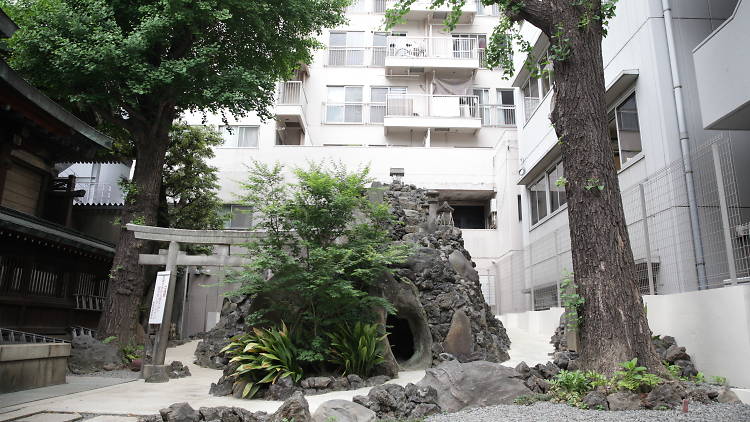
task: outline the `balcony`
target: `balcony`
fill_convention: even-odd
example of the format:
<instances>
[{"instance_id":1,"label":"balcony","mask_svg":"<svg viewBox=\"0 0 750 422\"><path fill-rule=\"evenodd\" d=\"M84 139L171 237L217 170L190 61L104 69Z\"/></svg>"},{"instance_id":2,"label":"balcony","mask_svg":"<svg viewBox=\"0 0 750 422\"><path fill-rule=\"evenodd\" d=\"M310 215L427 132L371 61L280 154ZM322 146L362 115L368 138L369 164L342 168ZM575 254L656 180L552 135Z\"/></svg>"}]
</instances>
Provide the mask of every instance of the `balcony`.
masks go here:
<instances>
[{"instance_id":1,"label":"balcony","mask_svg":"<svg viewBox=\"0 0 750 422\"><path fill-rule=\"evenodd\" d=\"M387 39L384 62L387 74L399 74L414 73L414 69L425 70L429 69L438 70L460 70L473 71L480 68L480 51L477 47L477 40L472 38L432 37L406 37L392 36Z\"/></svg>"},{"instance_id":2,"label":"balcony","mask_svg":"<svg viewBox=\"0 0 750 422\"><path fill-rule=\"evenodd\" d=\"M692 51L704 128L718 130L750 130L750 74L747 70L750 65L750 57L747 53L747 46L750 41L750 32L747 25L750 20L750 0L740 0L731 16Z\"/></svg>"},{"instance_id":3,"label":"balcony","mask_svg":"<svg viewBox=\"0 0 750 422\"><path fill-rule=\"evenodd\" d=\"M369 103L361 102L354 102L340 103L328 102L323 104L323 123L333 125L378 125L384 123L386 103L381 103L373 102Z\"/></svg>"},{"instance_id":4,"label":"balcony","mask_svg":"<svg viewBox=\"0 0 750 422\"><path fill-rule=\"evenodd\" d=\"M511 105L483 104L478 105L479 111L479 116L481 120L482 126L489 127L516 127L516 119L515 106Z\"/></svg>"},{"instance_id":5,"label":"balcony","mask_svg":"<svg viewBox=\"0 0 750 422\"><path fill-rule=\"evenodd\" d=\"M368 66L377 67L381 67L385 65L387 47L383 46L379 47L376 46L372 47L365 46L355 47L328 46L328 54L327 65L333 67L364 67Z\"/></svg>"},{"instance_id":6,"label":"balcony","mask_svg":"<svg viewBox=\"0 0 750 422\"><path fill-rule=\"evenodd\" d=\"M448 13L452 10L452 6L446 5L434 8L431 8L432 1L426 0L417 0L410 6L410 10L404 17L408 21L429 20L442 22L447 17ZM463 24L469 24L473 22L478 10L477 0L467 0L465 4L461 9L462 13L458 23ZM374 0L374 11L377 13L383 13L388 9L394 8L396 0Z\"/></svg>"},{"instance_id":7,"label":"balcony","mask_svg":"<svg viewBox=\"0 0 750 422\"><path fill-rule=\"evenodd\" d=\"M447 129L454 132L473 133L482 126L482 118L477 96L409 94L395 94L387 96L384 123L386 133L390 130L431 129Z\"/></svg>"},{"instance_id":8,"label":"balcony","mask_svg":"<svg viewBox=\"0 0 750 422\"><path fill-rule=\"evenodd\" d=\"M277 90L276 111L277 120L282 120L285 124L292 123L298 123L304 130L306 127L305 115L308 101L301 81L287 81L279 83Z\"/></svg>"}]
</instances>

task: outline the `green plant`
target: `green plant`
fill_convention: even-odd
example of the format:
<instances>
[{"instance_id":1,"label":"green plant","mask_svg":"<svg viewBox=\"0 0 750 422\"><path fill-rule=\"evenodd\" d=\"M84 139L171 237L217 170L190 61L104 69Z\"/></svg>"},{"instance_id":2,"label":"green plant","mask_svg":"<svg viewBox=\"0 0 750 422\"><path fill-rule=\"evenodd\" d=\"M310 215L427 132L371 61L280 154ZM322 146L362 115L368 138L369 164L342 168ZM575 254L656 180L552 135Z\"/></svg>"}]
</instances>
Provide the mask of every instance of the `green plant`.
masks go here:
<instances>
[{"instance_id":1,"label":"green plant","mask_svg":"<svg viewBox=\"0 0 750 422\"><path fill-rule=\"evenodd\" d=\"M603 191L605 187L600 181L598 178L588 178L584 187L587 191L589 191L596 188L600 191Z\"/></svg>"},{"instance_id":2,"label":"green plant","mask_svg":"<svg viewBox=\"0 0 750 422\"><path fill-rule=\"evenodd\" d=\"M662 379L656 375L646 372L647 368L642 366L638 366L637 358L633 358L632 360L621 363L620 364L623 370L614 372L614 381L616 386L620 389L624 389L632 391L640 391L644 389L648 390L652 387L662 382Z\"/></svg>"},{"instance_id":3,"label":"green plant","mask_svg":"<svg viewBox=\"0 0 750 422\"><path fill-rule=\"evenodd\" d=\"M143 357L144 345L134 345L130 344L122 347L121 350L125 363L129 363L135 360Z\"/></svg>"},{"instance_id":4,"label":"green plant","mask_svg":"<svg viewBox=\"0 0 750 422\"><path fill-rule=\"evenodd\" d=\"M278 378L291 377L295 382L302 378L303 371L298 362L296 349L291 340L287 326L282 322L282 329L265 329L253 328L252 333L236 336L232 338L230 343L220 351L231 357L230 362L239 362L240 364L232 375L235 377L235 383L246 382L242 394L242 398L252 398L263 384L269 384L275 382Z\"/></svg>"},{"instance_id":5,"label":"green plant","mask_svg":"<svg viewBox=\"0 0 750 422\"><path fill-rule=\"evenodd\" d=\"M560 283L560 297L562 305L565 309L564 317L565 327L575 332L578 328L582 320L582 309L585 302L584 298L576 292L577 287L574 282L573 273L565 272L563 275L563 279Z\"/></svg>"},{"instance_id":6,"label":"green plant","mask_svg":"<svg viewBox=\"0 0 750 422\"><path fill-rule=\"evenodd\" d=\"M568 180L564 176L560 176L555 182L555 185L558 187L563 187L567 185L568 184Z\"/></svg>"},{"instance_id":7,"label":"green plant","mask_svg":"<svg viewBox=\"0 0 750 422\"><path fill-rule=\"evenodd\" d=\"M599 386L608 386L609 380L603 375L594 371L588 371L584 372L579 370L573 371L561 370L550 382L551 386L550 393L552 397L552 401L560 403L567 403L568 405L584 409L589 408L582 400L586 393L593 390Z\"/></svg>"},{"instance_id":8,"label":"green plant","mask_svg":"<svg viewBox=\"0 0 750 422\"><path fill-rule=\"evenodd\" d=\"M514 399L514 404L521 405L531 405L538 402L543 401L547 401L551 400L551 396L547 394L540 394L536 393L534 394L523 395Z\"/></svg>"},{"instance_id":9,"label":"green plant","mask_svg":"<svg viewBox=\"0 0 750 422\"><path fill-rule=\"evenodd\" d=\"M669 364L669 363L665 361L664 364L666 367L671 376L675 378L680 379L682 378L681 373L682 375L682 368L677 365Z\"/></svg>"},{"instance_id":10,"label":"green plant","mask_svg":"<svg viewBox=\"0 0 750 422\"><path fill-rule=\"evenodd\" d=\"M720 385L726 385L727 383L727 379L726 377L718 376L714 376L712 377L711 378L711 384Z\"/></svg>"},{"instance_id":11,"label":"green plant","mask_svg":"<svg viewBox=\"0 0 750 422\"><path fill-rule=\"evenodd\" d=\"M109 336L102 340L103 345L104 344L108 344L117 339L117 336Z\"/></svg>"},{"instance_id":12,"label":"green plant","mask_svg":"<svg viewBox=\"0 0 750 422\"><path fill-rule=\"evenodd\" d=\"M368 377L376 365L384 361L381 342L387 334L379 334L379 324L366 324L358 321L353 326L342 324L336 332L328 334L331 340L330 361L343 367L345 374L356 374L362 377Z\"/></svg>"},{"instance_id":13,"label":"green plant","mask_svg":"<svg viewBox=\"0 0 750 422\"><path fill-rule=\"evenodd\" d=\"M705 376L702 372L698 372L692 379L693 382L697 383L701 383L705 382Z\"/></svg>"}]
</instances>

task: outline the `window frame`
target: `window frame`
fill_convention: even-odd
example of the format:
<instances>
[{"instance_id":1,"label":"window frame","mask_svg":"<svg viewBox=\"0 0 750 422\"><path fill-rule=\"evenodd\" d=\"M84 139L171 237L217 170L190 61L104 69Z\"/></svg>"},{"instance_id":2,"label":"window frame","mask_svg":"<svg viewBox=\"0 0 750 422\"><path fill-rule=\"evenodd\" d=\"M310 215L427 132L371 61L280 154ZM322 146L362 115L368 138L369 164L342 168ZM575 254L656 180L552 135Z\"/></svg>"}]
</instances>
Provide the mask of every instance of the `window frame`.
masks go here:
<instances>
[{"instance_id":1,"label":"window frame","mask_svg":"<svg viewBox=\"0 0 750 422\"><path fill-rule=\"evenodd\" d=\"M328 34L328 42L326 48L328 52L328 57L326 62L326 66L337 67L362 67L366 66L365 61L365 53L368 47L366 46L367 31L339 30L331 30ZM332 61L332 57L331 53L332 49L337 49L344 52L342 63ZM331 38L332 34L344 34L344 45L332 45ZM348 35L353 33L361 34L361 45L350 44ZM357 64L349 64L350 52L357 52L361 53L359 63Z\"/></svg>"},{"instance_id":2,"label":"window frame","mask_svg":"<svg viewBox=\"0 0 750 422\"><path fill-rule=\"evenodd\" d=\"M606 113L608 127L610 120L610 113L614 113L618 143L618 155L619 167L615 170L619 173L627 169L634 164L639 161L645 156L643 140L641 136L641 125L640 114L638 108L638 99L635 85L626 90L611 103L607 108ZM638 125L638 131L641 150L624 162L622 160L622 146L619 131L619 122L617 114L617 108L624 104L631 97L635 98L636 110L636 117Z\"/></svg>"},{"instance_id":3,"label":"window frame","mask_svg":"<svg viewBox=\"0 0 750 422\"><path fill-rule=\"evenodd\" d=\"M228 149L258 149L260 144L260 125L238 124L233 125L219 125L218 130L222 137L223 142L222 145L215 147L217 148ZM253 146L239 146L239 134L241 128L256 128L255 145ZM224 134L229 132L223 128L232 128L231 130L237 132L231 134L235 141L235 145L226 145L227 139Z\"/></svg>"},{"instance_id":4,"label":"window frame","mask_svg":"<svg viewBox=\"0 0 750 422\"><path fill-rule=\"evenodd\" d=\"M534 182L529 184L527 190L529 194L529 208L530 228L532 229L540 225L553 216L567 208L567 193L561 201L560 197L560 192L552 189L552 186L557 180L551 180L551 175L555 174L558 168L562 169L562 176L564 176L564 166L561 158L557 158L553 164L545 168L541 175L534 179ZM536 212L537 217L535 222L534 211L535 203L532 199L532 187L543 181L545 182L544 199L545 197L545 215L539 218L539 211ZM559 205L553 209L552 200L554 194L558 195L558 201Z\"/></svg>"},{"instance_id":5,"label":"window frame","mask_svg":"<svg viewBox=\"0 0 750 422\"><path fill-rule=\"evenodd\" d=\"M368 122L372 124L383 124L384 120L387 103L387 99L388 95L402 94L404 95L408 94L408 86L391 86L373 85L369 87L369 91L370 95L369 100L369 110L367 114L369 118ZM375 101L373 98L373 89L387 89L386 95L384 101ZM372 117L375 109L374 107L381 106L383 111L382 120L378 121L374 121ZM393 92L394 89L399 90L403 90L403 92ZM381 118L381 115L376 117Z\"/></svg>"},{"instance_id":6,"label":"window frame","mask_svg":"<svg viewBox=\"0 0 750 422\"><path fill-rule=\"evenodd\" d=\"M521 92L524 100L525 122L526 124L536 112L536 111L545 100L547 96L553 91L552 64L550 63L543 67L546 69L549 68L549 72L546 77L543 73L537 78L530 74L529 75L521 86ZM531 92L531 81L535 79L537 97L527 96L526 93L526 87L528 86ZM539 100L532 110L526 108L525 106L527 98L533 98ZM545 50L536 62L536 66L541 68L541 62L548 58L548 50ZM544 84L546 80L547 85Z\"/></svg>"},{"instance_id":7,"label":"window frame","mask_svg":"<svg viewBox=\"0 0 750 422\"><path fill-rule=\"evenodd\" d=\"M365 85L326 85L326 97L324 119L324 124L339 125L360 125L365 123L365 110L364 91ZM332 106L329 99L330 97L330 88L344 88L344 101L340 103L335 103ZM343 110L343 121L329 121L329 107L341 107ZM360 107L360 117L359 121L346 121L346 113L347 107L356 107ZM346 100L346 88L360 88L360 101L356 102L350 102Z\"/></svg>"}]
</instances>

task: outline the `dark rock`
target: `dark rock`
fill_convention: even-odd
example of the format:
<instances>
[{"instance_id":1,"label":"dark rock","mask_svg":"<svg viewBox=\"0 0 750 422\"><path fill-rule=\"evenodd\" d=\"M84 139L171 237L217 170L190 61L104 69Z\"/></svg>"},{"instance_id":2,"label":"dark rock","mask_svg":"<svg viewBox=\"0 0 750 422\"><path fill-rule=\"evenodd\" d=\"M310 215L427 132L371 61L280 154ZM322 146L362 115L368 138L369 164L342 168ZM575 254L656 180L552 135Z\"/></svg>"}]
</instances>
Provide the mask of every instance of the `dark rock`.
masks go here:
<instances>
[{"instance_id":1,"label":"dark rock","mask_svg":"<svg viewBox=\"0 0 750 422\"><path fill-rule=\"evenodd\" d=\"M460 361L464 362L470 360L473 353L473 339L472 335L471 322L463 310L459 309L452 314L451 325L443 343L443 347L446 352L454 356ZM454 254L459 251L453 251ZM459 254L462 258L464 256Z\"/></svg>"},{"instance_id":2,"label":"dark rock","mask_svg":"<svg viewBox=\"0 0 750 422\"><path fill-rule=\"evenodd\" d=\"M182 403L176 403L169 406L168 408L162 409L159 412L164 422L190 422L199 421L200 416L198 412L193 409L188 403L184 402Z\"/></svg>"},{"instance_id":3,"label":"dark rock","mask_svg":"<svg viewBox=\"0 0 750 422\"><path fill-rule=\"evenodd\" d=\"M300 384L302 388L319 389L323 389L327 388L332 384L333 380L331 377L310 377L302 380Z\"/></svg>"},{"instance_id":4,"label":"dark rock","mask_svg":"<svg viewBox=\"0 0 750 422\"><path fill-rule=\"evenodd\" d=\"M385 383L391 379L390 377L383 375L379 375L377 376L371 377L366 380L366 386L377 386Z\"/></svg>"},{"instance_id":5,"label":"dark rock","mask_svg":"<svg viewBox=\"0 0 750 422\"><path fill-rule=\"evenodd\" d=\"M516 372L523 378L525 379L529 377L531 375L530 370L530 369L527 364L523 361L522 360L515 368Z\"/></svg>"},{"instance_id":6,"label":"dark rock","mask_svg":"<svg viewBox=\"0 0 750 422\"><path fill-rule=\"evenodd\" d=\"M681 405L682 399L682 388L676 383L666 383L655 386L643 401L644 406L651 409L659 409L663 407L674 409Z\"/></svg>"},{"instance_id":7,"label":"dark rock","mask_svg":"<svg viewBox=\"0 0 750 422\"><path fill-rule=\"evenodd\" d=\"M437 391L433 387L427 386L418 386L414 384L410 383L405 386L405 390L406 398L410 401L416 403L437 403Z\"/></svg>"},{"instance_id":8,"label":"dark rock","mask_svg":"<svg viewBox=\"0 0 750 422\"><path fill-rule=\"evenodd\" d=\"M665 355L665 360L670 363L674 363L679 360L690 360L690 356L686 352L685 347L681 347L673 345L666 350Z\"/></svg>"},{"instance_id":9,"label":"dark rock","mask_svg":"<svg viewBox=\"0 0 750 422\"><path fill-rule=\"evenodd\" d=\"M543 378L548 380L553 378L558 374L560 370L555 364L551 362L547 362L547 364L539 368L540 371L543 377Z\"/></svg>"},{"instance_id":10,"label":"dark rock","mask_svg":"<svg viewBox=\"0 0 750 422\"><path fill-rule=\"evenodd\" d=\"M437 414L441 412L441 408L437 404L429 403L419 403L411 410L410 417L416 420L421 420L428 416Z\"/></svg>"},{"instance_id":11,"label":"dark rock","mask_svg":"<svg viewBox=\"0 0 750 422\"><path fill-rule=\"evenodd\" d=\"M738 397L732 390L727 387L723 387L720 391L716 399L720 403L741 403L741 401Z\"/></svg>"},{"instance_id":12,"label":"dark rock","mask_svg":"<svg viewBox=\"0 0 750 422\"><path fill-rule=\"evenodd\" d=\"M272 384L269 387L265 397L271 400L285 400L291 397L295 392L300 390L300 388L296 387L291 377L287 376L278 379Z\"/></svg>"},{"instance_id":13,"label":"dark rock","mask_svg":"<svg viewBox=\"0 0 750 422\"><path fill-rule=\"evenodd\" d=\"M553 360L554 365L561 369L567 369L568 365L570 361L570 352L566 351L562 351L554 353Z\"/></svg>"},{"instance_id":14,"label":"dark rock","mask_svg":"<svg viewBox=\"0 0 750 422\"><path fill-rule=\"evenodd\" d=\"M345 400L331 400L321 404L312 415L312 422L329 422L333 421L340 422L374 422L378 419L375 412L357 403Z\"/></svg>"},{"instance_id":15,"label":"dark rock","mask_svg":"<svg viewBox=\"0 0 750 422\"><path fill-rule=\"evenodd\" d=\"M269 422L287 422L291 421L298 422L310 422L312 419L309 409L308 403L301 392L297 391L288 399L284 402L278 410L269 418Z\"/></svg>"},{"instance_id":16,"label":"dark rock","mask_svg":"<svg viewBox=\"0 0 750 422\"><path fill-rule=\"evenodd\" d=\"M452 361L457 360L456 357L449 353L445 353L443 352L444 353L439 353L438 358L438 359L440 362L447 361Z\"/></svg>"},{"instance_id":17,"label":"dark rock","mask_svg":"<svg viewBox=\"0 0 750 422\"><path fill-rule=\"evenodd\" d=\"M688 360L678 360L673 363L681 368L681 376L690 378L695 376L699 373L692 361Z\"/></svg>"},{"instance_id":18,"label":"dark rock","mask_svg":"<svg viewBox=\"0 0 750 422\"><path fill-rule=\"evenodd\" d=\"M637 410L642 408L641 400L639 395L635 393L627 391L619 391L621 392L616 392L607 396L607 401L609 406L609 410L617 411L622 410Z\"/></svg>"},{"instance_id":19,"label":"dark rock","mask_svg":"<svg viewBox=\"0 0 750 422\"><path fill-rule=\"evenodd\" d=\"M168 377L172 379L179 378L183 378L191 375L188 367L184 365L179 361L174 361L170 363L167 371Z\"/></svg>"},{"instance_id":20,"label":"dark rock","mask_svg":"<svg viewBox=\"0 0 750 422\"><path fill-rule=\"evenodd\" d=\"M215 396L226 396L232 394L233 382L232 378L226 377L222 377L218 383L212 383L209 390L209 394Z\"/></svg>"},{"instance_id":21,"label":"dark rock","mask_svg":"<svg viewBox=\"0 0 750 422\"><path fill-rule=\"evenodd\" d=\"M514 399L522 395L529 394L529 390L518 377L517 373L514 369L490 362L480 361L461 363L453 361L441 363L438 367L426 370L426 375L417 385L421 387L432 387L436 390L438 399L437 403L444 412L455 412L464 408L496 405L501 404L513 404Z\"/></svg>"},{"instance_id":22,"label":"dark rock","mask_svg":"<svg viewBox=\"0 0 750 422\"><path fill-rule=\"evenodd\" d=\"M686 398L693 402L708 404L712 402L711 396L712 390L700 387L696 387L694 388L688 388L685 393L684 398ZM714 397L718 396L718 391L715 396Z\"/></svg>"},{"instance_id":23,"label":"dark rock","mask_svg":"<svg viewBox=\"0 0 750 422\"><path fill-rule=\"evenodd\" d=\"M123 355L115 344L106 344L88 335L81 335L73 338L71 345L70 357L68 359L68 367L71 372L77 374L84 374L103 370L105 366L112 370L123 366Z\"/></svg>"},{"instance_id":24,"label":"dark rock","mask_svg":"<svg viewBox=\"0 0 750 422\"><path fill-rule=\"evenodd\" d=\"M337 391L347 390L350 388L350 384L347 378L345 377L336 377L338 378L334 378L331 386L332 390Z\"/></svg>"},{"instance_id":25,"label":"dark rock","mask_svg":"<svg viewBox=\"0 0 750 422\"><path fill-rule=\"evenodd\" d=\"M355 374L350 374L346 377L352 389L356 389L361 388L365 386L364 382L360 376Z\"/></svg>"},{"instance_id":26,"label":"dark rock","mask_svg":"<svg viewBox=\"0 0 750 422\"><path fill-rule=\"evenodd\" d=\"M586 404L589 409L596 410L608 410L609 406L606 395L602 392L598 391L592 391L587 393L582 400L583 403Z\"/></svg>"}]
</instances>

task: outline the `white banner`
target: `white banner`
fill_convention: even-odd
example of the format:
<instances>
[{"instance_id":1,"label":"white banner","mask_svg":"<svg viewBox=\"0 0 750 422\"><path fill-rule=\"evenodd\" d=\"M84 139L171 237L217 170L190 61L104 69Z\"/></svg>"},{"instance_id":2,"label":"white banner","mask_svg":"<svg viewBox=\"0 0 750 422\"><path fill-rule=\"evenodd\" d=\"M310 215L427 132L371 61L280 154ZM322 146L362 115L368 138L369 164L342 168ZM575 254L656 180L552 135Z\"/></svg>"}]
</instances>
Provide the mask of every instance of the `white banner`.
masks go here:
<instances>
[{"instance_id":1,"label":"white banner","mask_svg":"<svg viewBox=\"0 0 750 422\"><path fill-rule=\"evenodd\" d=\"M149 324L161 324L163 320L166 302L168 291L171 272L169 271L159 271L157 274L149 319Z\"/></svg>"}]
</instances>

